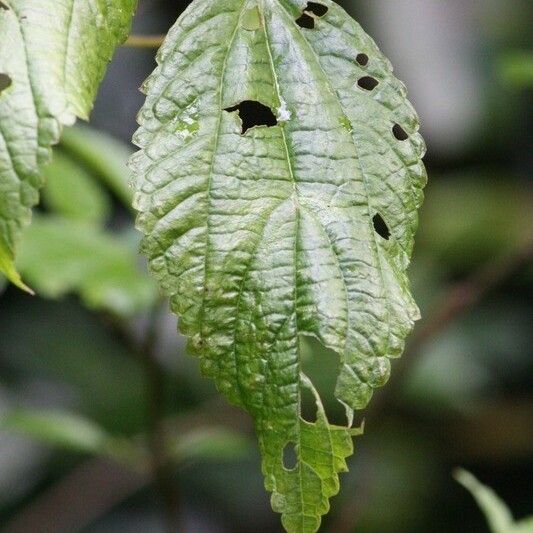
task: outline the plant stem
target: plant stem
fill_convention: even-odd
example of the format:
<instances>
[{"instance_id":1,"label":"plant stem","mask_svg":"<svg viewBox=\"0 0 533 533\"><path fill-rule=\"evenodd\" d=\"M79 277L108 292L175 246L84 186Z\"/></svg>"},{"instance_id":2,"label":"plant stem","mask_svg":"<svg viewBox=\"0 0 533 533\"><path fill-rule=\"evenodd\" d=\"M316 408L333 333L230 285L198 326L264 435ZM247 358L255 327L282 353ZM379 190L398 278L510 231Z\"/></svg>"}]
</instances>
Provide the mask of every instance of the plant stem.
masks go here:
<instances>
[{"instance_id":1,"label":"plant stem","mask_svg":"<svg viewBox=\"0 0 533 533\"><path fill-rule=\"evenodd\" d=\"M165 384L164 373L160 365L155 352L157 337L157 325L160 314L156 309L150 319L142 351L142 355L146 379L147 411L147 428L151 458L151 467L154 480L163 508L167 533L176 533L182 530L180 515L179 494L173 478L168 449L168 437L164 420L165 416Z\"/></svg>"},{"instance_id":2,"label":"plant stem","mask_svg":"<svg viewBox=\"0 0 533 533\"><path fill-rule=\"evenodd\" d=\"M379 414L389 405L397 395L407 373L418 356L422 353L425 346L436 338L448 328L459 318L475 307L489 292L499 286L516 273L530 265L533 259L533 239L527 237L517 249L502 257L489 261L471 274L467 279L451 285L437 301L434 307L435 311L415 332L406 352L396 367L389 384L374 400L367 412L367 419L377 419ZM353 500L346 501L341 508L328 531L336 533L349 533L354 530L360 510Z\"/></svg>"},{"instance_id":3,"label":"plant stem","mask_svg":"<svg viewBox=\"0 0 533 533\"><path fill-rule=\"evenodd\" d=\"M367 412L369 416L374 416L384 408L399 391L405 376L424 347L448 328L459 318L474 308L490 291L499 286L516 273L523 269L533 261L533 238L527 237L516 249L505 255L489 261L477 269L464 280L453 284L444 292L433 307L434 311L429 316L415 331L404 355L398 362L388 385L374 401Z\"/></svg>"},{"instance_id":4,"label":"plant stem","mask_svg":"<svg viewBox=\"0 0 533 533\"><path fill-rule=\"evenodd\" d=\"M162 44L164 40L165 36L163 35L130 35L125 42L123 46L135 48L159 48Z\"/></svg>"}]
</instances>

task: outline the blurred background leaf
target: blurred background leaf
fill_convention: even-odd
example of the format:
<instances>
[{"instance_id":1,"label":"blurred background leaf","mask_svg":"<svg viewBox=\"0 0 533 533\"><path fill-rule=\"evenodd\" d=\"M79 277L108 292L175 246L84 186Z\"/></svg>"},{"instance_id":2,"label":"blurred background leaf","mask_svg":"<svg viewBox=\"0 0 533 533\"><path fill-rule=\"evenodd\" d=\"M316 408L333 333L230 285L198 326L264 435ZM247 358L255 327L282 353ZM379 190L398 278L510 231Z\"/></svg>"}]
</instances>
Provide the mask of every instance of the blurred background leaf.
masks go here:
<instances>
[{"instance_id":1,"label":"blurred background leaf","mask_svg":"<svg viewBox=\"0 0 533 533\"><path fill-rule=\"evenodd\" d=\"M505 53L500 57L499 66L500 75L505 82L520 88L529 88L533 87L533 51L510 51Z\"/></svg>"},{"instance_id":2,"label":"blurred background leaf","mask_svg":"<svg viewBox=\"0 0 533 533\"><path fill-rule=\"evenodd\" d=\"M54 153L52 162L43 169L46 180L46 184L42 194L43 205L49 210L70 218L100 225L104 225L111 213L111 201L99 183L95 181L89 172L75 160L64 154L61 150L57 149Z\"/></svg>"},{"instance_id":3,"label":"blurred background leaf","mask_svg":"<svg viewBox=\"0 0 533 533\"><path fill-rule=\"evenodd\" d=\"M511 512L507 506L497 495L492 489L482 484L470 473L459 468L454 475L455 479L465 487L472 495L485 515L491 530L494 533L529 533L533 532L533 516L516 523Z\"/></svg>"},{"instance_id":4,"label":"blurred background leaf","mask_svg":"<svg viewBox=\"0 0 533 533\"><path fill-rule=\"evenodd\" d=\"M133 151L130 147L112 136L100 131L96 131L89 127L80 125L64 130L60 147L81 165L89 171L107 187L126 208L131 209L132 190L129 186L130 174L126 163Z\"/></svg>"},{"instance_id":5,"label":"blurred background leaf","mask_svg":"<svg viewBox=\"0 0 533 533\"><path fill-rule=\"evenodd\" d=\"M7 430L21 433L47 444L80 452L98 454L105 454L111 439L102 428L86 419L74 414L57 411L33 411L20 409L6 413L0 417L0 430Z\"/></svg>"},{"instance_id":6,"label":"blurred background leaf","mask_svg":"<svg viewBox=\"0 0 533 533\"><path fill-rule=\"evenodd\" d=\"M17 262L26 279L32 284L40 295L52 298L58 298L72 292L78 292L88 307L107 310L121 316L129 316L152 307L157 299L157 292L153 283L140 266L141 262L136 253L136 240L133 235L107 233L85 222L54 216L36 216L32 224L25 233Z\"/></svg>"}]
</instances>

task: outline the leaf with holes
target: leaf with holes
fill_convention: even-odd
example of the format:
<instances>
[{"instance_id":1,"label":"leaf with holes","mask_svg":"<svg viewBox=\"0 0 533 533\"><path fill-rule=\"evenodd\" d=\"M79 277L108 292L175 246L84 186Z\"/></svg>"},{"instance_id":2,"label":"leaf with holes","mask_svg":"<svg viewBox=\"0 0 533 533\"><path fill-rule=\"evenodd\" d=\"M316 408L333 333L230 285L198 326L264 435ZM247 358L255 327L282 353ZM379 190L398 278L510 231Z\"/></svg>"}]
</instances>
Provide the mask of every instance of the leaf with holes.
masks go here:
<instances>
[{"instance_id":1,"label":"leaf with holes","mask_svg":"<svg viewBox=\"0 0 533 533\"><path fill-rule=\"evenodd\" d=\"M22 230L30 221L32 206L37 202L39 189L43 182L38 168L50 159L50 146L58 141L62 125L74 123L76 117L87 118L106 67L116 46L126 38L135 6L137 0L70 0L59 2L52 0L3 0L0 4L0 270L19 286L23 286L13 266L15 251Z\"/></svg>"},{"instance_id":2,"label":"leaf with holes","mask_svg":"<svg viewBox=\"0 0 533 533\"><path fill-rule=\"evenodd\" d=\"M357 23L332 1L310 2L295 0L195 0L170 32L158 55L158 67L143 87L147 95L135 141L143 149L131 159L135 179L138 226L144 234L143 249L160 284L168 292L192 351L201 358L201 367L230 401L245 408L253 416L263 458L263 470L274 509L281 513L284 526L290 532L315 532L339 487L338 473L346 470L345 458L352 453L352 410L365 408L375 388L386 383L391 359L400 355L406 338L419 314L409 290L407 274L426 176L421 158L424 152L416 114L406 98L405 88L392 74L391 65ZM347 408L347 426L330 424L312 381L302 371L299 337L314 336L338 355L338 379L334 396ZM309 390L316 396L317 420L303 420L300 400ZM296 464L283 464L292 449Z\"/></svg>"}]
</instances>

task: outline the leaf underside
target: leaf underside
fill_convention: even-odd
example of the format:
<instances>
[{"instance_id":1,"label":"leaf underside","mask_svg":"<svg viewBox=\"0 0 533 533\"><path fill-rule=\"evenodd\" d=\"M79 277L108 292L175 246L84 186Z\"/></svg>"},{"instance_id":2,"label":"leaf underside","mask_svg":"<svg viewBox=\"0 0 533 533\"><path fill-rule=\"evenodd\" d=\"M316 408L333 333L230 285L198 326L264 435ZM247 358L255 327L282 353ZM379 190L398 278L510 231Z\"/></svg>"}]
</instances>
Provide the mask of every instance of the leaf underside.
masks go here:
<instances>
[{"instance_id":1,"label":"leaf underside","mask_svg":"<svg viewBox=\"0 0 533 533\"><path fill-rule=\"evenodd\" d=\"M130 161L135 174L135 207L139 212L138 227L145 235L142 246L155 276L171 297L172 310L180 316L180 329L189 339L190 350L200 357L202 370L232 402L245 408L254 419L263 459L263 471L274 509L282 514L284 527L291 532L315 532L339 487L338 473L346 470L346 457L352 453L352 410L365 408L375 388L387 382L391 358L401 355L405 339L419 315L406 278L426 175L421 159L425 149L418 131L418 117L406 98L405 86L393 77L391 65L357 23L333 2L322 0L320 4L296 0L195 0L172 29L158 54L158 66L143 88L147 95L134 140L141 149ZM311 381L302 371L298 337L311 334L338 354L338 377L335 395L347 410L348 427L330 424ZM317 420L311 423L301 417L301 397L306 388L316 394ZM284 465L284 451L293 446L297 465Z\"/></svg>"},{"instance_id":2,"label":"leaf underside","mask_svg":"<svg viewBox=\"0 0 533 533\"><path fill-rule=\"evenodd\" d=\"M126 39L137 0L3 0L0 4L0 271L20 286L13 264L16 249L22 230L31 220L31 208L38 202L38 191L43 181L38 168L52 157L50 147L58 142L62 126L72 124L77 117L86 119L91 108L106 67L117 45Z\"/></svg>"}]
</instances>

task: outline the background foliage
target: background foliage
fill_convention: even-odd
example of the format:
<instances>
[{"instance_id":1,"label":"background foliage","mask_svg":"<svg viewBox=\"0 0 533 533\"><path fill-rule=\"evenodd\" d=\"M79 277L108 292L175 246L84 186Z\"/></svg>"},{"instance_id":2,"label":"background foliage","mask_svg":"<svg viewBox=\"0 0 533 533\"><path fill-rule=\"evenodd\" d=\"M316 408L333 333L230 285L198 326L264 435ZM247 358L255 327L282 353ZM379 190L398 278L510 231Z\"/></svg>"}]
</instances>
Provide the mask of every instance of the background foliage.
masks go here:
<instances>
[{"instance_id":1,"label":"background foliage","mask_svg":"<svg viewBox=\"0 0 533 533\"><path fill-rule=\"evenodd\" d=\"M450 473L460 464L501 495L518 519L530 515L533 472L531 320L533 275L528 257L533 199L531 180L533 138L528 130L532 112L531 39L526 19L533 14L528 0L445 3L434 0L346 0L343 4L376 39L410 89L430 149L426 160L430 177L411 274L425 322L420 323L403 360L393 366L393 378L366 414L366 435L361 438L323 531L412 532L487 531L485 519ZM185 355L182 340L175 336L176 321L167 313L137 253L138 239L129 207L128 173L123 164L131 150L126 143L135 129L134 116L143 99L136 89L153 67L153 50L120 49L100 92L90 129L82 126L68 132L55 152L41 206L23 241L18 267L40 297L32 298L4 285L0 308L0 524L7 531L161 531L163 525L148 471L152 429L146 426L146 414L163 409L172 465L169 482L178 489L180 513L189 531L279 531L278 518L271 512L247 418L220 399L209 382L200 377L196 361ZM135 22L136 33L164 33L187 2L143 0ZM307 342L309 371L327 392L334 379L315 365L318 346ZM163 394L154 396L154 382Z\"/></svg>"}]
</instances>

